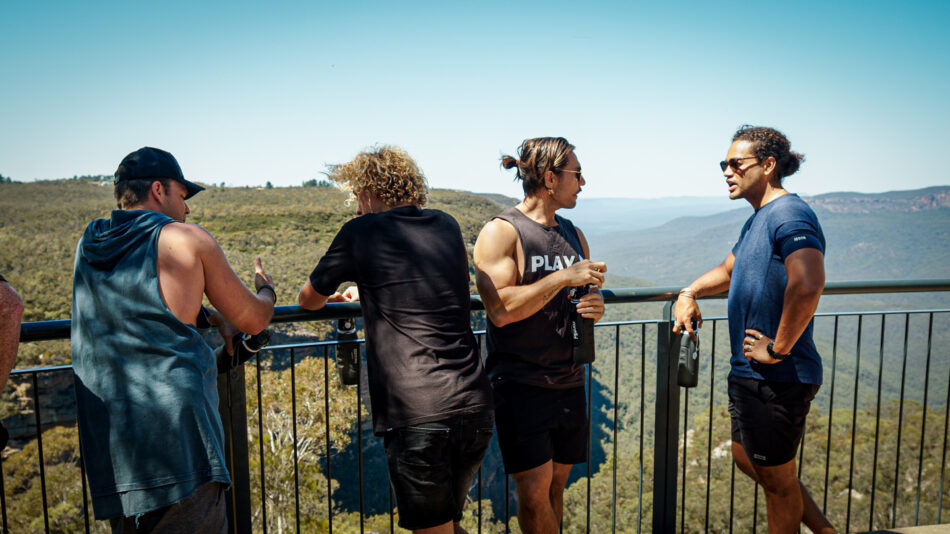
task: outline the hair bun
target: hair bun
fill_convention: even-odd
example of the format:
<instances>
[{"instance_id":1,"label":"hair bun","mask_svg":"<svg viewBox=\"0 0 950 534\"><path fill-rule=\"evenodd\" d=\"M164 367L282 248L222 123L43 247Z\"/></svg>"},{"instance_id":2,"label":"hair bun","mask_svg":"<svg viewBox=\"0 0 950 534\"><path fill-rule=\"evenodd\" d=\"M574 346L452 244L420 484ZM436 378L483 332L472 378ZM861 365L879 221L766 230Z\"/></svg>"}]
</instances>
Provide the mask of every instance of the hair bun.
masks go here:
<instances>
[{"instance_id":1,"label":"hair bun","mask_svg":"<svg viewBox=\"0 0 950 534\"><path fill-rule=\"evenodd\" d=\"M503 156L501 159L501 164L503 168L508 169L514 168L520 166L520 161L510 156Z\"/></svg>"},{"instance_id":2,"label":"hair bun","mask_svg":"<svg viewBox=\"0 0 950 534\"><path fill-rule=\"evenodd\" d=\"M782 163L782 176L785 177L789 176L797 172L800 167L800 164L805 160L804 155L790 150Z\"/></svg>"}]
</instances>

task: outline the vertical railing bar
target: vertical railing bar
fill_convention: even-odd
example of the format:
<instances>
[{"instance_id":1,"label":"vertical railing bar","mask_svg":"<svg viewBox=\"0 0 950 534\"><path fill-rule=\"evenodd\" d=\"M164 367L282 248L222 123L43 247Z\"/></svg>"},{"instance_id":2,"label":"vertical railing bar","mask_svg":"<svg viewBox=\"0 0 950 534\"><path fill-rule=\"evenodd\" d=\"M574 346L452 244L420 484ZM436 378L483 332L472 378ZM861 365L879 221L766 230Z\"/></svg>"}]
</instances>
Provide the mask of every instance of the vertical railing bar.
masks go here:
<instances>
[{"instance_id":1,"label":"vertical railing bar","mask_svg":"<svg viewBox=\"0 0 950 534\"><path fill-rule=\"evenodd\" d=\"M264 430L263 425L263 414L261 374L261 363L262 353L259 352L256 357L257 388L258 415L259 453L260 464L261 490L262 526L263 532L266 534L267 530L266 507L266 488L263 439Z\"/></svg>"},{"instance_id":2,"label":"vertical railing bar","mask_svg":"<svg viewBox=\"0 0 950 534\"><path fill-rule=\"evenodd\" d=\"M357 422L356 420L357 432L358 480L360 521L360 533L363 534L365 531L364 519L365 509L365 500L363 483L364 479L362 422L361 381L357 385L356 389L357 403Z\"/></svg>"},{"instance_id":3,"label":"vertical railing bar","mask_svg":"<svg viewBox=\"0 0 950 534\"><path fill-rule=\"evenodd\" d=\"M394 533L395 524L394 517L394 497L391 479L389 479L388 489L389 507L389 522L390 534Z\"/></svg>"},{"instance_id":4,"label":"vertical railing bar","mask_svg":"<svg viewBox=\"0 0 950 534\"><path fill-rule=\"evenodd\" d=\"M875 433L874 448L872 466L872 477L869 518L868 531L872 531L873 529L877 466L879 444L880 416L882 384L882 380L884 369L883 365L884 357L884 342L886 323L886 315L881 314L881 331L879 347L879 362L877 392L875 426Z\"/></svg>"},{"instance_id":5,"label":"vertical railing bar","mask_svg":"<svg viewBox=\"0 0 950 534\"><path fill-rule=\"evenodd\" d=\"M709 415L708 420L707 459L706 485L705 506L704 532L709 532L709 511L711 491L711 456L713 436L713 422L715 379L715 357L716 329L717 321L712 321L712 334L709 369L710 373Z\"/></svg>"},{"instance_id":6,"label":"vertical railing bar","mask_svg":"<svg viewBox=\"0 0 950 534\"><path fill-rule=\"evenodd\" d=\"M915 514L914 526L919 525L920 490L926 430L926 423L929 382L929 372L931 360L933 324L933 311L929 314L927 348L927 354L925 368L924 393L922 411L921 433L918 466Z\"/></svg>"},{"instance_id":7,"label":"vertical railing bar","mask_svg":"<svg viewBox=\"0 0 950 534\"><path fill-rule=\"evenodd\" d=\"M617 478L618 460L617 456L618 452L618 398L620 367L620 325L615 325L615 375L613 397L613 433L612 486L611 511L611 523L612 527L611 532L616 534L617 506Z\"/></svg>"},{"instance_id":8,"label":"vertical railing bar","mask_svg":"<svg viewBox=\"0 0 950 534\"><path fill-rule=\"evenodd\" d=\"M48 508L46 484L44 459L42 439L42 433L40 409L38 386L38 372L32 372L33 395L35 422L37 432L37 439L38 457L40 472L43 512L45 528L45 532L50 533L48 512Z\"/></svg>"},{"instance_id":9,"label":"vertical railing bar","mask_svg":"<svg viewBox=\"0 0 950 534\"><path fill-rule=\"evenodd\" d=\"M759 486L756 482L754 489L753 511L752 524L752 533L755 534L757 531L758 502L759 498Z\"/></svg>"},{"instance_id":10,"label":"vertical railing bar","mask_svg":"<svg viewBox=\"0 0 950 534\"><path fill-rule=\"evenodd\" d=\"M591 518L590 514L591 504L591 463L592 419L592 384L593 364L586 364L587 384L587 416L588 422L586 462L586 532L590 532L590 526ZM563 531L563 508L560 524L561 531Z\"/></svg>"},{"instance_id":11,"label":"vertical railing bar","mask_svg":"<svg viewBox=\"0 0 950 534\"><path fill-rule=\"evenodd\" d=\"M3 465L4 461L2 455L0 455L0 520L3 528L2 532L5 534L9 533L7 518L7 514L5 492L5 482L3 472ZM88 531L88 519L87 521L87 533Z\"/></svg>"},{"instance_id":12,"label":"vertical railing bar","mask_svg":"<svg viewBox=\"0 0 950 534\"><path fill-rule=\"evenodd\" d=\"M839 320L840 316L834 316L833 340L831 382L830 389L828 421L828 427L824 473L825 471L824 483L822 513L826 515L827 505L830 457L831 455L831 444L833 423L835 383Z\"/></svg>"},{"instance_id":13,"label":"vertical railing bar","mask_svg":"<svg viewBox=\"0 0 950 534\"><path fill-rule=\"evenodd\" d=\"M333 533L332 486L331 460L330 449L331 440L330 429L330 418L329 395L330 382L329 381L328 346L323 346L324 376L325 440L325 455L326 461L327 499L328 527L329 534Z\"/></svg>"},{"instance_id":14,"label":"vertical railing bar","mask_svg":"<svg viewBox=\"0 0 950 534\"><path fill-rule=\"evenodd\" d=\"M682 463L683 467L682 472L682 485L680 513L681 523L681 533L685 531L686 500L687 462L686 464L687 450L688 414L689 398L689 388L684 388L685 392L684 400L683 419L683 442Z\"/></svg>"},{"instance_id":15,"label":"vertical railing bar","mask_svg":"<svg viewBox=\"0 0 950 534\"><path fill-rule=\"evenodd\" d=\"M896 513L898 498L899 468L900 463L901 451L902 419L903 413L907 362L908 352L909 330L909 322L910 314L905 314L903 357L901 373L901 380L899 400L899 407L897 431L894 487L891 520L891 526L893 529L896 525Z\"/></svg>"},{"instance_id":16,"label":"vertical railing bar","mask_svg":"<svg viewBox=\"0 0 950 534\"><path fill-rule=\"evenodd\" d=\"M942 497L944 489L944 480L946 464L946 456L948 440L948 424L950 424L950 378L948 378L947 399L945 406L944 437L942 452L940 484L938 488L938 497L937 524L941 524L942 520Z\"/></svg>"},{"instance_id":17,"label":"vertical railing bar","mask_svg":"<svg viewBox=\"0 0 950 534\"><path fill-rule=\"evenodd\" d=\"M733 530L734 512L734 495L735 487L734 489L735 479L735 470L736 468L734 460L731 464L730 485L729 514L729 533L732 534Z\"/></svg>"},{"instance_id":18,"label":"vertical railing bar","mask_svg":"<svg viewBox=\"0 0 950 534\"><path fill-rule=\"evenodd\" d=\"M801 483L803 460L807 432L803 430L799 451L799 456L797 468L797 476L800 483ZM801 534L801 523L798 525L797 532Z\"/></svg>"},{"instance_id":19,"label":"vertical railing bar","mask_svg":"<svg viewBox=\"0 0 950 534\"><path fill-rule=\"evenodd\" d=\"M477 477L478 481L477 488L477 530L478 534L482 534L482 516L483 512L482 505L482 466L480 462L477 471ZM476 336L475 341L477 349L477 353L481 358L482 342L481 336Z\"/></svg>"},{"instance_id":20,"label":"vertical railing bar","mask_svg":"<svg viewBox=\"0 0 950 534\"><path fill-rule=\"evenodd\" d=\"M800 444L799 451L799 456L797 470L797 476L799 480L801 480L802 472L802 467L807 433L803 432Z\"/></svg>"},{"instance_id":21,"label":"vertical railing bar","mask_svg":"<svg viewBox=\"0 0 950 534\"><path fill-rule=\"evenodd\" d=\"M3 459L1 454L0 457L0 518L2 518L2 532L5 534L9 533L7 518L5 491L5 485L2 466L3 466ZM88 519L87 521L87 533L88 531Z\"/></svg>"},{"instance_id":22,"label":"vertical railing bar","mask_svg":"<svg viewBox=\"0 0 950 534\"><path fill-rule=\"evenodd\" d=\"M860 379L861 346L863 315L858 315L858 321L856 351L855 378L852 413L852 430L850 454L849 467L849 479L847 487L848 494L845 532L850 532L850 520L853 489L854 451L857 431L858 431L856 422L858 407L858 387Z\"/></svg>"},{"instance_id":23,"label":"vertical railing bar","mask_svg":"<svg viewBox=\"0 0 950 534\"><path fill-rule=\"evenodd\" d=\"M677 486L680 469L678 444L680 439L681 390L676 381L676 365L677 359L670 354L673 318L672 310L674 301L664 303L661 320L655 323L656 347L655 355L656 373L654 378L656 403L653 408L653 466L651 470L653 475L652 530L656 532L672 532L676 530L677 496Z\"/></svg>"},{"instance_id":24,"label":"vertical railing bar","mask_svg":"<svg viewBox=\"0 0 950 534\"><path fill-rule=\"evenodd\" d=\"M478 481L477 488L477 530L478 534L482 534L482 512L483 514L482 505L482 469L480 464L477 473L477 477Z\"/></svg>"},{"instance_id":25,"label":"vertical railing bar","mask_svg":"<svg viewBox=\"0 0 950 534\"><path fill-rule=\"evenodd\" d=\"M510 498L510 479L509 475L505 474L505 533L510 534L510 506L509 502Z\"/></svg>"},{"instance_id":26,"label":"vertical railing bar","mask_svg":"<svg viewBox=\"0 0 950 534\"><path fill-rule=\"evenodd\" d=\"M2 532L5 534L9 533L7 514L7 510L5 494L5 483L3 473L3 465L4 461L2 455L0 455L0 520L3 528ZM87 533L88 531L88 519L87 521Z\"/></svg>"},{"instance_id":27,"label":"vertical railing bar","mask_svg":"<svg viewBox=\"0 0 950 534\"><path fill-rule=\"evenodd\" d=\"M90 530L89 512L87 490L87 482L85 474L84 461L84 454L81 441L79 438L78 429L78 423L77 425L77 441L78 445L81 482L83 497L84 531L89 534ZM3 492L2 484L0 484L0 492ZM6 526L4 525L5 529L4 532L6 532Z\"/></svg>"},{"instance_id":28,"label":"vertical railing bar","mask_svg":"<svg viewBox=\"0 0 950 534\"><path fill-rule=\"evenodd\" d=\"M292 420L294 472L294 489L296 532L299 534L301 530L300 525L299 485L298 452L297 415L296 392L295 370L296 362L296 356L295 349L290 348L291 362L291 382L292 404Z\"/></svg>"},{"instance_id":29,"label":"vertical railing bar","mask_svg":"<svg viewBox=\"0 0 950 534\"><path fill-rule=\"evenodd\" d=\"M645 386L645 380L646 324L641 324L641 363L640 386L639 427L639 456L638 461L639 465L638 488L637 534L641 534L642 524L643 484L643 471L644 430Z\"/></svg>"}]
</instances>

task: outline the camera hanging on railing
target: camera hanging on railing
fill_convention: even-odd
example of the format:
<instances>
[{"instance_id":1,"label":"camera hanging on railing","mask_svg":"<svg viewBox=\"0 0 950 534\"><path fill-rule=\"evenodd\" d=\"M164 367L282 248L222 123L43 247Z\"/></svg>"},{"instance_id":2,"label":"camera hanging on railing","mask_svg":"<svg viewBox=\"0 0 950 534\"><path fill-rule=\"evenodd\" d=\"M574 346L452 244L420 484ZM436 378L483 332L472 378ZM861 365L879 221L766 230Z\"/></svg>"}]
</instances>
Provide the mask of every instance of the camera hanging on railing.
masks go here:
<instances>
[{"instance_id":1,"label":"camera hanging on railing","mask_svg":"<svg viewBox=\"0 0 950 534\"><path fill-rule=\"evenodd\" d=\"M671 342L671 356L675 356L678 358L677 381L679 386L687 388L697 387L698 380L699 337L698 332L698 321L692 320L692 327L696 337L695 342L684 328L681 334L673 334Z\"/></svg>"},{"instance_id":2,"label":"camera hanging on railing","mask_svg":"<svg viewBox=\"0 0 950 534\"><path fill-rule=\"evenodd\" d=\"M220 374L225 373L235 368L244 363L253 357L264 347L270 342L270 331L266 329L253 336L242 332L235 335L232 340L234 351L233 355L228 354L224 344L215 351L218 373Z\"/></svg>"},{"instance_id":3,"label":"camera hanging on railing","mask_svg":"<svg viewBox=\"0 0 950 534\"><path fill-rule=\"evenodd\" d=\"M569 299L572 307L570 325L573 344L573 359L576 364L589 364L594 362L595 358L594 329L594 320L582 317L577 311L576 307L581 298L590 293L599 293L599 288L595 285L591 284L572 288L569 292Z\"/></svg>"},{"instance_id":4,"label":"camera hanging on railing","mask_svg":"<svg viewBox=\"0 0 950 534\"><path fill-rule=\"evenodd\" d=\"M336 363L342 384L347 385L357 385L359 381L361 362L359 344L352 341L357 338L356 331L355 318L338 319L336 337L338 342L336 346Z\"/></svg>"}]
</instances>

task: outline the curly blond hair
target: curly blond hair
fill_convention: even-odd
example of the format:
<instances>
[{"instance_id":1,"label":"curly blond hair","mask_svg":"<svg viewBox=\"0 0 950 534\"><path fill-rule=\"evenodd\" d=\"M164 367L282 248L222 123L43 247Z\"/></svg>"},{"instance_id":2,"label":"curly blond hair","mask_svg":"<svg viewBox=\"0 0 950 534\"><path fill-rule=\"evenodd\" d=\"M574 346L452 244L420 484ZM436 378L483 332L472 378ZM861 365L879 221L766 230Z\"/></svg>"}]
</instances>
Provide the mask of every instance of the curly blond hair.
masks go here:
<instances>
[{"instance_id":1,"label":"curly blond hair","mask_svg":"<svg viewBox=\"0 0 950 534\"><path fill-rule=\"evenodd\" d=\"M337 183L340 188L355 194L363 192L376 197L388 206L393 207L406 204L410 204L421 207L426 203L428 190L426 178L414 160L401 148L386 145L361 152L350 162L326 166L329 179Z\"/></svg>"}]
</instances>

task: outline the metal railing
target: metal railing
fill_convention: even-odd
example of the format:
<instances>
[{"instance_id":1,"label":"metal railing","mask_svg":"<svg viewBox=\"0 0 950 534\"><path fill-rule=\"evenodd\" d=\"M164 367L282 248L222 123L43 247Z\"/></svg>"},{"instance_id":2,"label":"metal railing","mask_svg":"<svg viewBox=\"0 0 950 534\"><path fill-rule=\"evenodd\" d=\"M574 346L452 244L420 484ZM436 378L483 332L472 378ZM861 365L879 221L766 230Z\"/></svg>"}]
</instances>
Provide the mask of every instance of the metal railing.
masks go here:
<instances>
[{"instance_id":1,"label":"metal railing","mask_svg":"<svg viewBox=\"0 0 950 534\"><path fill-rule=\"evenodd\" d=\"M576 467L565 496L564 532L642 531L747 531L765 527L764 501L754 483L736 474L728 451L729 423L725 408L729 353L724 317L707 317L702 334L700 386L690 390L676 386L676 358L670 358L670 306L678 287L603 290L608 304L666 302L653 318L598 323L598 358L587 374L588 407L592 422L587 463ZM798 457L799 474L822 509L843 532L941 521L950 407L950 360L942 332L950 331L950 308L917 310L819 313L815 320L815 336L825 364L825 383L814 402ZM386 480L378 440L364 438L363 388L342 388L329 368L335 341L273 345L251 362L219 377L220 412L226 431L226 452L233 483L227 502L232 532L395 530L392 495L382 487L364 488L366 470L374 471L373 481ZM0 516L5 532L9 527L8 503L29 497L39 503L30 530L59 531L51 510L72 509L73 527L95 532L75 427L57 424L73 435L75 455L70 457L76 490L51 503L43 430L58 426L42 416L40 379L59 373L71 373L71 366L16 370L11 381L32 384L34 438L20 451L7 456L0 471ZM490 450L472 490L472 515L462 524L476 532L509 532L515 495ZM913 281L828 283L824 295L950 291L950 279ZM359 316L359 304L334 304L312 313L288 305L276 308L274 323L294 323ZM68 338L69 320L23 323L22 341ZM35 444L38 466L28 489L9 466L14 457ZM356 413L332 417L352 404L355 396ZM856 332L853 342L839 335L845 330ZM481 302L473 296L473 309L481 309Z\"/></svg>"}]
</instances>

